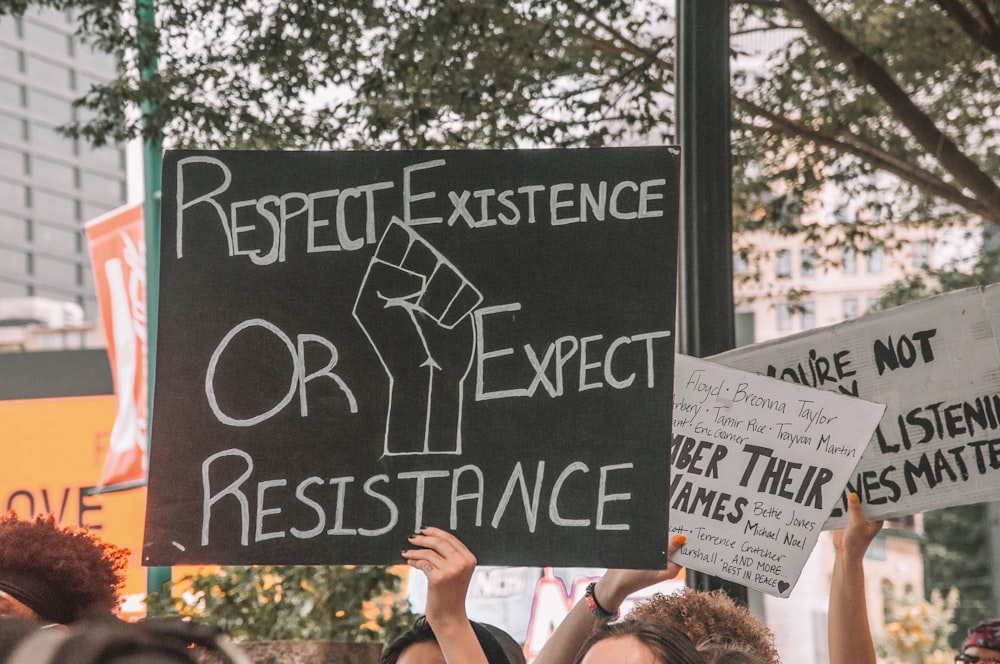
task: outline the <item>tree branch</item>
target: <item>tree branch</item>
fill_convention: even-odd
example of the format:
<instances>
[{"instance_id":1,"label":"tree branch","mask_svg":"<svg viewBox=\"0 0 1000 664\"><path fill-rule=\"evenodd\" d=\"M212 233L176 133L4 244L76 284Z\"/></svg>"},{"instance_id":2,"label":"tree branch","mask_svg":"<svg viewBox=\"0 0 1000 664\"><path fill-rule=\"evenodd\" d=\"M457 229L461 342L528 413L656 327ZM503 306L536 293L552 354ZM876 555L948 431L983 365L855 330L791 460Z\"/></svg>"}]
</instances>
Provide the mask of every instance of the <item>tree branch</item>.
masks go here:
<instances>
[{"instance_id":1,"label":"tree branch","mask_svg":"<svg viewBox=\"0 0 1000 664\"><path fill-rule=\"evenodd\" d=\"M808 0L780 0L785 9L802 22L803 27L831 56L840 61L857 77L871 86L929 155L933 156L963 187L967 188L988 212L983 216L1000 225L1000 186L973 161L961 151L951 138L941 131L899 86L886 71L817 13Z\"/></svg>"},{"instance_id":2,"label":"tree branch","mask_svg":"<svg viewBox=\"0 0 1000 664\"><path fill-rule=\"evenodd\" d=\"M975 41L995 54L1000 55L1000 33L997 29L997 25L985 7L980 7L981 21L974 16L960 0L935 0L936 4L967 34Z\"/></svg>"},{"instance_id":3,"label":"tree branch","mask_svg":"<svg viewBox=\"0 0 1000 664\"><path fill-rule=\"evenodd\" d=\"M571 0L570 4L574 5L580 14L590 20L609 34L624 46L619 48L619 52L627 52L647 60L652 61L658 57L659 50L648 49L630 39L610 24L602 20L592 11ZM577 31L578 36L587 37L599 44L612 45L592 35Z\"/></svg>"},{"instance_id":4,"label":"tree branch","mask_svg":"<svg viewBox=\"0 0 1000 664\"><path fill-rule=\"evenodd\" d=\"M992 11L986 0L971 0L973 5L979 13L983 21L990 29L996 31L998 26L996 18L992 13Z\"/></svg>"},{"instance_id":5,"label":"tree branch","mask_svg":"<svg viewBox=\"0 0 1000 664\"><path fill-rule=\"evenodd\" d=\"M733 103L748 110L750 114L766 120L769 124L765 126L747 121L738 121L741 126L755 132L767 132L785 136L802 138L845 154L850 154L862 159L879 169L889 172L935 196L989 219L996 211L974 198L967 196L959 189L942 180L930 172L861 140L857 136L844 132L839 136L809 128L784 117L771 112L739 96L733 95Z\"/></svg>"}]
</instances>

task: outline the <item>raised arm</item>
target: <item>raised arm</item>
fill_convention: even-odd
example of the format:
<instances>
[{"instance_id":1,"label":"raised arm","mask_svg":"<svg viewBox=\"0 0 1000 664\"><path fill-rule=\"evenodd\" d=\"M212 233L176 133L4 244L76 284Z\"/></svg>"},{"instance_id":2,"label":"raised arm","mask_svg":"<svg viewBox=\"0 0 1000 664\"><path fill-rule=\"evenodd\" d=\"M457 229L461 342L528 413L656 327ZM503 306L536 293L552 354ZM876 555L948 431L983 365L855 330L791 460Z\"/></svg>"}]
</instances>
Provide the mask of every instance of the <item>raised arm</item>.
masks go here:
<instances>
[{"instance_id":1,"label":"raised arm","mask_svg":"<svg viewBox=\"0 0 1000 664\"><path fill-rule=\"evenodd\" d=\"M848 498L848 524L833 534L835 557L831 582L828 623L830 664L876 664L875 652L868 619L863 560L869 545L882 527L882 521L870 521L865 519L860 501L856 493L851 493Z\"/></svg>"},{"instance_id":2,"label":"raised arm","mask_svg":"<svg viewBox=\"0 0 1000 664\"><path fill-rule=\"evenodd\" d=\"M577 602L545 644L533 664L562 664L573 661L584 642L596 626L610 619L597 616L602 609L612 616L617 614L620 606L629 595L644 588L677 577L682 567L670 561L665 570L634 570L610 569L595 584L592 598L600 608L595 613L586 597ZM671 557L686 541L685 536L674 536L668 547L668 553Z\"/></svg>"},{"instance_id":3,"label":"raised arm","mask_svg":"<svg viewBox=\"0 0 1000 664\"><path fill-rule=\"evenodd\" d=\"M467 590L477 562L475 557L458 538L446 531L433 527L426 527L420 533L409 538L412 545L419 547L403 551L403 556L409 565L424 572L428 581L428 590L425 615L447 664L489 664L465 611Z\"/></svg>"}]
</instances>

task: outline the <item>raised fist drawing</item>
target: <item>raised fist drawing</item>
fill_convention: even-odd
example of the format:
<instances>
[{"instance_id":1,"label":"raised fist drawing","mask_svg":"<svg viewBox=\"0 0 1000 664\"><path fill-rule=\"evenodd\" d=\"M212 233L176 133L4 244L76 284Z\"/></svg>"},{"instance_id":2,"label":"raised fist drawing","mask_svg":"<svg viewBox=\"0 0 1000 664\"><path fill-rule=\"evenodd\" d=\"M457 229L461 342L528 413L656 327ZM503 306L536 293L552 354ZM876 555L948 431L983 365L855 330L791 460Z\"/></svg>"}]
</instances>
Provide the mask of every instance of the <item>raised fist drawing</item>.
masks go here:
<instances>
[{"instance_id":1,"label":"raised fist drawing","mask_svg":"<svg viewBox=\"0 0 1000 664\"><path fill-rule=\"evenodd\" d=\"M379 357L389 379L389 398L383 455L424 454L460 454L464 383L470 371L475 350L475 323L471 313L483 299L481 293L438 252L409 227L393 220L383 235L360 286L353 313Z\"/></svg>"}]
</instances>

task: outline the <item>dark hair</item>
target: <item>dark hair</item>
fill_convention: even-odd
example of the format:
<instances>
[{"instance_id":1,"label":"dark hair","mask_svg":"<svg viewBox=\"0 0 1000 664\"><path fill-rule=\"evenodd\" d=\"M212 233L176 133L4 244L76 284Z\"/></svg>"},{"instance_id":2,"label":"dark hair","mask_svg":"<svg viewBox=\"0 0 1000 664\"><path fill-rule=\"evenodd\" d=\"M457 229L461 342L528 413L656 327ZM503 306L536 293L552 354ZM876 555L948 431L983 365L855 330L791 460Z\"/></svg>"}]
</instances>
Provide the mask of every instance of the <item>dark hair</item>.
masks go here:
<instances>
[{"instance_id":1,"label":"dark hair","mask_svg":"<svg viewBox=\"0 0 1000 664\"><path fill-rule=\"evenodd\" d=\"M412 645L424 642L432 642L436 643L436 638L425 617L422 616L417 619L409 630L401 635L387 646L382 652L380 660L380 664L396 664L403 651Z\"/></svg>"},{"instance_id":2,"label":"dark hair","mask_svg":"<svg viewBox=\"0 0 1000 664\"><path fill-rule=\"evenodd\" d=\"M641 620L627 619L616 623L606 623L598 627L584 644L575 661L580 664L588 652L596 643L609 638L634 638L652 652L660 664L704 664L704 659L683 631L673 626L650 620Z\"/></svg>"},{"instance_id":3,"label":"dark hair","mask_svg":"<svg viewBox=\"0 0 1000 664\"><path fill-rule=\"evenodd\" d=\"M492 625L470 621L476 636L489 664L526 664L521 646L506 632ZM413 626L384 649L379 664L395 664L406 649L415 644L425 642L438 642L425 616L421 616L414 622Z\"/></svg>"},{"instance_id":4,"label":"dark hair","mask_svg":"<svg viewBox=\"0 0 1000 664\"><path fill-rule=\"evenodd\" d=\"M52 515L40 516L33 520L22 520L11 512L0 518L0 588L25 605L46 621L66 624L93 615L109 615L117 609L128 558L128 550L99 540L87 530L60 526Z\"/></svg>"},{"instance_id":5,"label":"dark hair","mask_svg":"<svg viewBox=\"0 0 1000 664\"><path fill-rule=\"evenodd\" d=\"M70 626L39 627L37 622L13 618L0 620L0 661L11 664L195 664L198 659L191 646L196 646L199 652L214 652L222 657L214 660L229 664L245 664L249 661L237 647L231 644L217 627L179 619L154 619L133 623L128 623L112 617L79 621Z\"/></svg>"}]
</instances>

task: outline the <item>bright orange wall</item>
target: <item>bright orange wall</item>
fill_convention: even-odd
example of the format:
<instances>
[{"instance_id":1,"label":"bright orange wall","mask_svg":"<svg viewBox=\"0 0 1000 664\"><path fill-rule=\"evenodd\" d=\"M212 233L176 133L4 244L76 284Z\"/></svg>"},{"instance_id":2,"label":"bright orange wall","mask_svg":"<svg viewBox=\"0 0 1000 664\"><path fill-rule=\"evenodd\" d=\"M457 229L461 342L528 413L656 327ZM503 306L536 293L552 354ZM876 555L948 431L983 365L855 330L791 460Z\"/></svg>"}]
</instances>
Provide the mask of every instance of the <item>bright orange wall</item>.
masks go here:
<instances>
[{"instance_id":1,"label":"bright orange wall","mask_svg":"<svg viewBox=\"0 0 1000 664\"><path fill-rule=\"evenodd\" d=\"M53 513L63 525L87 526L102 539L132 550L124 593L129 596L123 611L128 617L143 611L139 602L146 589L146 570L140 564L146 490L142 488L93 496L85 495L83 490L96 484L101 476L111 427L115 418L115 396L98 396L0 401L0 510L14 510L24 519L38 514Z\"/></svg>"}]
</instances>

